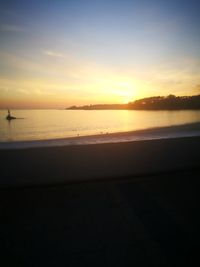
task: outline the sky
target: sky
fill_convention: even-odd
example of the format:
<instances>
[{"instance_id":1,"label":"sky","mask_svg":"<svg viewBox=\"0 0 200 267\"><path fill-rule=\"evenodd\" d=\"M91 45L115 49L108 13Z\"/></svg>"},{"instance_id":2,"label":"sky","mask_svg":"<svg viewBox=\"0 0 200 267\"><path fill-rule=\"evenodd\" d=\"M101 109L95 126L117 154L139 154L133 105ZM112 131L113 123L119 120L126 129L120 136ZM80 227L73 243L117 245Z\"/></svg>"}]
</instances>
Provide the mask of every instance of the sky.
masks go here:
<instances>
[{"instance_id":1,"label":"sky","mask_svg":"<svg viewBox=\"0 0 200 267\"><path fill-rule=\"evenodd\" d=\"M0 5L0 108L64 108L73 105L79 105L103 103L127 103L136 99L153 96L166 96L170 94L181 95L195 95L200 94L200 0L79 0L1 0Z\"/></svg>"}]
</instances>

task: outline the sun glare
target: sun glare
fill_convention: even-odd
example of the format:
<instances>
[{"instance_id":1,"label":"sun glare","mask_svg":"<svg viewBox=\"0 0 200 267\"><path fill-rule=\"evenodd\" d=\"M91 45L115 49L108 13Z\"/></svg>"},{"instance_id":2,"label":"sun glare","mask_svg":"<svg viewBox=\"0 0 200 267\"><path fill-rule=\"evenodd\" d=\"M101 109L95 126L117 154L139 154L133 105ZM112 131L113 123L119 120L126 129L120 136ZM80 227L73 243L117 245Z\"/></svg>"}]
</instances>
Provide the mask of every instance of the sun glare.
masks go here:
<instances>
[{"instance_id":1,"label":"sun glare","mask_svg":"<svg viewBox=\"0 0 200 267\"><path fill-rule=\"evenodd\" d=\"M129 82L121 82L120 84L119 82L119 86L121 87L120 93L121 103L128 103L132 101L133 101L137 94L137 90L134 84Z\"/></svg>"}]
</instances>

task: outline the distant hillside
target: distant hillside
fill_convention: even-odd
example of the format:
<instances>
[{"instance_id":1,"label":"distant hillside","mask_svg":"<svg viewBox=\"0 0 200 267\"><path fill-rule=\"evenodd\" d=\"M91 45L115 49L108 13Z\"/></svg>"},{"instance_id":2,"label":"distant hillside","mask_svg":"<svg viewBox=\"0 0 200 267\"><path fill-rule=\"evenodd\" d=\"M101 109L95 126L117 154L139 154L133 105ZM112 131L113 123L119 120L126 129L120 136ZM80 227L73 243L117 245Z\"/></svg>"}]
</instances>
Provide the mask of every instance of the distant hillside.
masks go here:
<instances>
[{"instance_id":1,"label":"distant hillside","mask_svg":"<svg viewBox=\"0 0 200 267\"><path fill-rule=\"evenodd\" d=\"M76 106L72 106L66 109L73 110L173 110L196 109L200 109L200 95L192 96L187 96L177 97L173 95L170 95L166 97L161 96L157 96L153 97L145 98L131 102L127 104L100 104L92 105Z\"/></svg>"}]
</instances>

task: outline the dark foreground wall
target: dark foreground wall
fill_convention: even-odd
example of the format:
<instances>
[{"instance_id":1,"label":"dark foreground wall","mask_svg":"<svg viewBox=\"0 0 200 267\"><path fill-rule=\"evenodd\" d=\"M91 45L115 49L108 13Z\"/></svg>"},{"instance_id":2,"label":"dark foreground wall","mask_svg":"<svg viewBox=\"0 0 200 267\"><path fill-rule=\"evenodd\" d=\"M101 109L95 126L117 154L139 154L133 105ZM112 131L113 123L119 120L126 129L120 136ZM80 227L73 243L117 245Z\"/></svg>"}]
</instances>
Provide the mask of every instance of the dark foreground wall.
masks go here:
<instances>
[{"instance_id":1,"label":"dark foreground wall","mask_svg":"<svg viewBox=\"0 0 200 267\"><path fill-rule=\"evenodd\" d=\"M121 143L74 146L37 148L17 150L0 150L1 173L0 186L19 185L50 184L70 182L85 180L90 180L114 178L133 176L179 170L186 170L199 168L200 137L189 137L187 138L168 139Z\"/></svg>"},{"instance_id":2,"label":"dark foreground wall","mask_svg":"<svg viewBox=\"0 0 200 267\"><path fill-rule=\"evenodd\" d=\"M72 267L106 267L161 266L165 267L178 266L198 266L199 256L199 229L200 221L199 210L200 196L199 192L200 184L200 172L195 171L155 175L130 179L96 181L55 186L44 186L0 188L0 266L41 267L47 266Z\"/></svg>"},{"instance_id":3,"label":"dark foreground wall","mask_svg":"<svg viewBox=\"0 0 200 267\"><path fill-rule=\"evenodd\" d=\"M41 267L45 266L90 267L104 267L163 266L167 267L176 266L198 266L199 256L198 252L200 233L199 229L200 221L199 210L200 196L199 192L200 184L199 158L200 138L181 138L183 139L160 140L119 144L98 145L4 151L0 150L1 174L0 201L0 266Z\"/></svg>"}]
</instances>

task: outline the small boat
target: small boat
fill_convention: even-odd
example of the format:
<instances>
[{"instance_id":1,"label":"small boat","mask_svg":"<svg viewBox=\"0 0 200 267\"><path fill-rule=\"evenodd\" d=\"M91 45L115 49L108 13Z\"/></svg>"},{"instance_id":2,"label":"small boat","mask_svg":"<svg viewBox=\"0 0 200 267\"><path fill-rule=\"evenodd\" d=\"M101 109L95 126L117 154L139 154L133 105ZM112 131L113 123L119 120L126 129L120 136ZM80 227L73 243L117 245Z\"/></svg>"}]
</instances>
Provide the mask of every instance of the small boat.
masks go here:
<instances>
[{"instance_id":1,"label":"small boat","mask_svg":"<svg viewBox=\"0 0 200 267\"><path fill-rule=\"evenodd\" d=\"M17 118L12 116L11 117L10 110L8 110L8 116L7 114L6 119L9 121Z\"/></svg>"}]
</instances>

